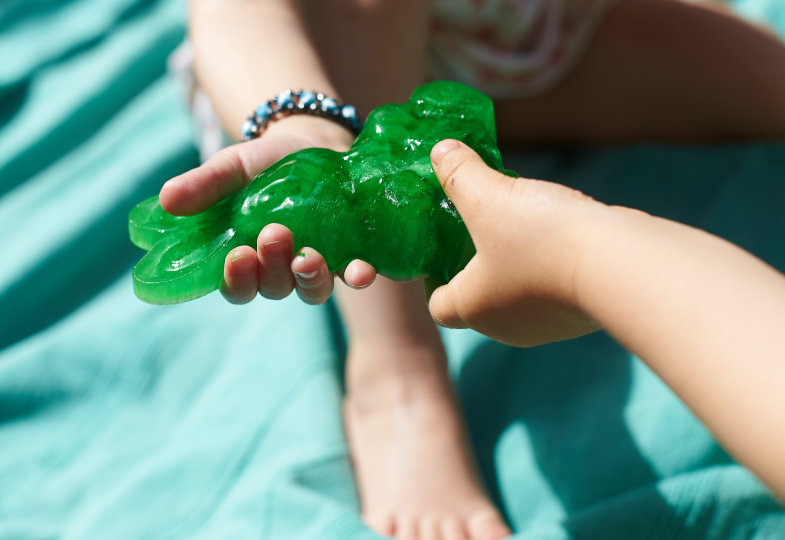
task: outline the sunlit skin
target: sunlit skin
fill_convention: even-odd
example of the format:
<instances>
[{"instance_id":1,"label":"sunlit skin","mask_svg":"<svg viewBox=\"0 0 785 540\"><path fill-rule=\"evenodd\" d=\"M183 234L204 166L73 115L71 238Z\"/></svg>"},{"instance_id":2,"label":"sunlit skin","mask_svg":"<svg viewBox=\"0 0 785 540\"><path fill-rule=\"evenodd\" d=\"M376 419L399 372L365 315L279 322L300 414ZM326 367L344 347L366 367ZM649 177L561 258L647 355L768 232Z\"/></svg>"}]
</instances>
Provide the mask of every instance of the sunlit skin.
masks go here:
<instances>
[{"instance_id":1,"label":"sunlit skin","mask_svg":"<svg viewBox=\"0 0 785 540\"><path fill-rule=\"evenodd\" d=\"M716 4L667 0L621 0L601 23L592 42L564 80L541 96L496 100L498 136L503 143L599 143L647 139L705 141L785 136L785 46L772 32L741 20ZM454 405L443 346L427 311L422 284L398 284L379 278L369 287L358 292L336 281L335 290L349 337L344 414L363 514L374 531L399 538L499 538L509 531L483 492L475 473L472 452L464 443L464 427ZM189 33L195 52L197 78L228 133L237 137L245 117L260 102L287 88L317 89L366 113L380 104L402 102L425 78L429 3L418 0L267 0L263 2L190 1ZM273 124L260 140L228 147L201 166L167 183L161 191L161 204L175 214L190 214L210 206L286 154L311 146L344 151L354 138L345 129L321 118L291 117ZM223 295L240 303L262 296L281 299L294 290L309 303L322 303L334 288L333 277L313 251L299 258L284 249L292 239L286 229L271 226L263 231L263 241L242 247L225 261ZM374 271L363 263L352 263L343 272L346 282L358 288L373 282ZM264 69L259 69L259 47L264 47Z\"/></svg>"},{"instance_id":2,"label":"sunlit skin","mask_svg":"<svg viewBox=\"0 0 785 540\"><path fill-rule=\"evenodd\" d=\"M785 276L737 246L697 229L625 207L608 206L563 185L544 181L508 177L486 167L474 151L457 141L444 141L432 153L437 176L465 220L477 248L476 255L452 281L432 292L428 306L435 320L449 327L472 328L502 342L517 346L530 346L579 336L602 327L660 376L736 458L746 465L785 501L785 396L781 391L785 378Z\"/></svg>"},{"instance_id":3,"label":"sunlit skin","mask_svg":"<svg viewBox=\"0 0 785 540\"><path fill-rule=\"evenodd\" d=\"M285 248L287 254L298 252L293 261L302 266L286 282L304 292L315 278L330 279L324 268L308 267L319 256L331 271L343 270L355 257L363 256L378 272L393 280L406 282L426 277L446 283L473 255L473 246L459 215L436 181L429 159L429 150L440 138L460 137L496 169L504 170L496 143L492 101L485 95L460 83L441 81L419 86L406 103L381 105L368 116L365 127L345 153L322 148L307 148L285 156L218 204L192 216L174 216L164 211L155 196L144 201L132 210L128 221L132 241L148 250L133 271L134 291L144 301L161 304L189 301L219 288L224 277L230 288L235 285L231 271L220 272L226 259L241 270L240 276L246 279L256 270L251 259L234 249L256 238L260 264L269 254ZM292 229L282 245L265 237L258 241L259 229L275 221ZM307 244L320 252L301 249ZM261 279L257 287L270 286ZM357 262L350 267L350 277L357 266Z\"/></svg>"}]
</instances>

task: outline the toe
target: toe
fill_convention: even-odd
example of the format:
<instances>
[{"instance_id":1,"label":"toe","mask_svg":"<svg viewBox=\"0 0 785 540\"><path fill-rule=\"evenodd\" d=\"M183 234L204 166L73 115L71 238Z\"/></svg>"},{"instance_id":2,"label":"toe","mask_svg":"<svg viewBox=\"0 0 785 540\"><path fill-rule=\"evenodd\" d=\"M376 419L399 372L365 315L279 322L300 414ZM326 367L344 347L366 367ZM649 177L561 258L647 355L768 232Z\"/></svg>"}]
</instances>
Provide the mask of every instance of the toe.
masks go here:
<instances>
[{"instance_id":1,"label":"toe","mask_svg":"<svg viewBox=\"0 0 785 540\"><path fill-rule=\"evenodd\" d=\"M396 522L394 535L397 540L419 540L418 521L414 516L406 514L398 516Z\"/></svg>"},{"instance_id":2,"label":"toe","mask_svg":"<svg viewBox=\"0 0 785 540\"><path fill-rule=\"evenodd\" d=\"M420 519L419 530L419 540L441 540L442 536L439 528L440 520L433 516L424 516Z\"/></svg>"},{"instance_id":3,"label":"toe","mask_svg":"<svg viewBox=\"0 0 785 540\"><path fill-rule=\"evenodd\" d=\"M370 529L383 536L392 537L394 533L394 522L393 515L388 512L378 512L373 514L365 515L364 520Z\"/></svg>"},{"instance_id":4,"label":"toe","mask_svg":"<svg viewBox=\"0 0 785 540\"><path fill-rule=\"evenodd\" d=\"M451 517L443 520L441 524L441 532L443 540L467 540L467 536L464 528L461 522L458 518Z\"/></svg>"},{"instance_id":5,"label":"toe","mask_svg":"<svg viewBox=\"0 0 785 540\"><path fill-rule=\"evenodd\" d=\"M466 526L470 540L500 540L509 536L511 532L504 522L499 513L494 508L487 508L473 512L466 521Z\"/></svg>"}]
</instances>

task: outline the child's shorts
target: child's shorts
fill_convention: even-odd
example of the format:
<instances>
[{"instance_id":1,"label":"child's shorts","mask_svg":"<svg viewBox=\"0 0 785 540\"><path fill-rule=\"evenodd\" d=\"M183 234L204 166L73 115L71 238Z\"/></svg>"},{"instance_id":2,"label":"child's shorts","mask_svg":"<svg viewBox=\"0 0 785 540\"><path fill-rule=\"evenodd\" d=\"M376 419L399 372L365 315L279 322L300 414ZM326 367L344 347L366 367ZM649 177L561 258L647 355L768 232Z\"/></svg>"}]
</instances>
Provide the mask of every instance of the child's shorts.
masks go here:
<instances>
[{"instance_id":1,"label":"child's shorts","mask_svg":"<svg viewBox=\"0 0 785 540\"><path fill-rule=\"evenodd\" d=\"M583 52L607 9L620 0L432 0L429 42L427 80L447 79L465 83L494 97L528 97L545 92L564 77ZM182 83L198 129L198 142L203 160L231 142L223 131L207 97L195 84L192 49L186 41L170 58L170 68ZM260 101L270 96L259 96Z\"/></svg>"},{"instance_id":2,"label":"child's shorts","mask_svg":"<svg viewBox=\"0 0 785 540\"><path fill-rule=\"evenodd\" d=\"M620 0L433 0L429 42L429 74L431 79L450 79L460 81L483 91L493 97L528 97L542 93L554 86L566 75L585 49L607 10Z\"/></svg>"}]
</instances>

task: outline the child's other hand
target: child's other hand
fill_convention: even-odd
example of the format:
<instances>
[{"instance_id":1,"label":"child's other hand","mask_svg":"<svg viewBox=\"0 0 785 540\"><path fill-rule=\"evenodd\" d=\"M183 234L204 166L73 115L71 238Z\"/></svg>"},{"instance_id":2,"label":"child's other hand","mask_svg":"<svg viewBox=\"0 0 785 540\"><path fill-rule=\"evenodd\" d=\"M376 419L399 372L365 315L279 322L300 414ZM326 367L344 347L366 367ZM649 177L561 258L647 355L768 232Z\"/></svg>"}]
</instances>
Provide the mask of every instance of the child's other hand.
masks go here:
<instances>
[{"instance_id":1,"label":"child's other hand","mask_svg":"<svg viewBox=\"0 0 785 540\"><path fill-rule=\"evenodd\" d=\"M323 147L344 152L353 141L353 136L343 128L325 119L303 116L294 116L270 125L262 138L224 148L200 166L170 180L162 188L159 196L162 208L173 215L192 215L200 212L242 188L260 172L288 154L308 147ZM306 247L293 257L293 237L288 228L278 224L270 224L259 233L256 250L249 246L238 247L228 254L225 263L222 293L231 303L247 303L259 293L269 299L282 299L295 290L303 301L312 304L324 303L333 291L333 278L320 254ZM363 261L354 261L343 271L343 279L351 286L362 289L375 279L375 270Z\"/></svg>"},{"instance_id":2,"label":"child's other hand","mask_svg":"<svg viewBox=\"0 0 785 540\"><path fill-rule=\"evenodd\" d=\"M579 192L555 183L521 178L514 179L489 168L476 153L461 142L447 140L435 145L431 155L434 171L464 220L478 252L465 268L447 284L433 291L429 300L431 315L438 324L450 327L470 327L500 342L518 346L530 346L579 336L598 329L598 325L581 311L573 288L581 257L582 235L589 233L588 225L603 216L608 207Z\"/></svg>"}]
</instances>

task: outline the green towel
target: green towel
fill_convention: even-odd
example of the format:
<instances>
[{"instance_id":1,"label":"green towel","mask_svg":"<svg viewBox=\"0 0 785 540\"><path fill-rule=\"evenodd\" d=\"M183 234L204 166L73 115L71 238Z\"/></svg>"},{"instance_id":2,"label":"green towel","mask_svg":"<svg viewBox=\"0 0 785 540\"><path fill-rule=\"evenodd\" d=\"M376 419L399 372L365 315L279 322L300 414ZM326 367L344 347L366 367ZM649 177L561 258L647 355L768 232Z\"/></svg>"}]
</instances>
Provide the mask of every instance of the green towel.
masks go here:
<instances>
[{"instance_id":1,"label":"green towel","mask_svg":"<svg viewBox=\"0 0 785 540\"><path fill-rule=\"evenodd\" d=\"M124 539L131 538L352 539L377 538L362 523L340 418L342 356L346 347L334 306L315 308L293 299L232 307L215 294L187 304L164 307L144 305L132 295L130 268L142 253L127 241L126 219L132 204L156 192L164 180L196 164L191 122L175 83L166 75L166 58L184 36L185 2L171 0L5 0L0 9L0 285L0 539ZM468 331L444 331L444 337L461 403L487 488L521 539L785 538L784 511L750 473L732 461L694 417L644 365L603 334L529 350L511 349ZM632 205L702 227L735 241L785 271L785 181L785 144L751 144L704 147L641 145L602 150L507 153L509 166L531 176L559 179L608 202ZM785 36L785 5L779 0L739 0L736 7L749 16L770 22Z\"/></svg>"}]
</instances>

